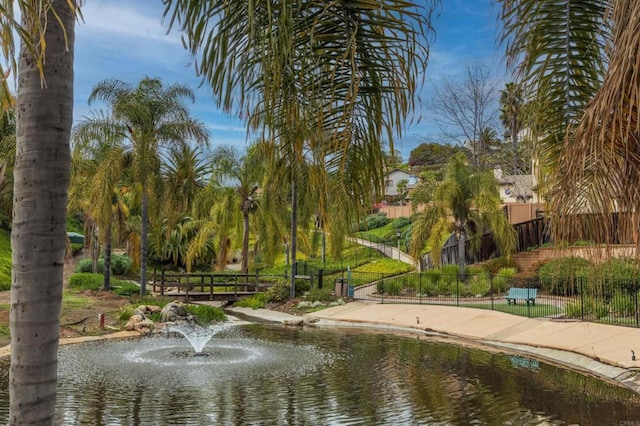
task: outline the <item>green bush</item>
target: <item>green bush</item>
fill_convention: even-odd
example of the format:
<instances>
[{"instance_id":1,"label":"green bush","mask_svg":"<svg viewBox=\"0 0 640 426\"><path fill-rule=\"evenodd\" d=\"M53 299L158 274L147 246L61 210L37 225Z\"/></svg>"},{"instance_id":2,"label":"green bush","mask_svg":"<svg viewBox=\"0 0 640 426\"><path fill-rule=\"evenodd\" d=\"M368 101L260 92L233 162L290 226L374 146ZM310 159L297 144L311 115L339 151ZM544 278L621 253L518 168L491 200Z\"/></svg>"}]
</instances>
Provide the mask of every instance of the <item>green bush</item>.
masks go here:
<instances>
[{"instance_id":1,"label":"green bush","mask_svg":"<svg viewBox=\"0 0 640 426\"><path fill-rule=\"evenodd\" d=\"M475 296L483 296L489 293L491 287L491 283L487 275L478 274L472 277L468 283L470 295Z\"/></svg>"},{"instance_id":2,"label":"green bush","mask_svg":"<svg viewBox=\"0 0 640 426\"><path fill-rule=\"evenodd\" d=\"M140 287L135 283L128 281L112 279L111 286L112 291L116 294L122 296L129 296L135 294L140 294Z\"/></svg>"},{"instance_id":3,"label":"green bush","mask_svg":"<svg viewBox=\"0 0 640 426\"><path fill-rule=\"evenodd\" d=\"M378 213L367 216L364 221L361 221L359 225L359 231L361 231L379 228L385 226L389 221L385 213Z\"/></svg>"},{"instance_id":4,"label":"green bush","mask_svg":"<svg viewBox=\"0 0 640 426\"><path fill-rule=\"evenodd\" d=\"M436 285L435 288L437 295L441 296L445 296L455 294L456 290L456 286L455 279L453 282L443 277L443 279L439 280Z\"/></svg>"},{"instance_id":5,"label":"green bush","mask_svg":"<svg viewBox=\"0 0 640 426\"><path fill-rule=\"evenodd\" d=\"M499 270L497 274L493 278L493 290L500 293L504 292L511 286L510 283L513 277L515 276L517 272L516 268L504 267Z\"/></svg>"},{"instance_id":6,"label":"green bush","mask_svg":"<svg viewBox=\"0 0 640 426\"><path fill-rule=\"evenodd\" d=\"M127 275L131 270L133 263L131 259L127 256L123 255L112 255L111 260L111 270L114 275Z\"/></svg>"},{"instance_id":7,"label":"green bush","mask_svg":"<svg viewBox=\"0 0 640 426\"><path fill-rule=\"evenodd\" d=\"M517 270L517 267L515 263L512 258L500 257L499 258L491 259L485 263L485 269L492 274L497 274L501 269L506 268L513 268Z\"/></svg>"},{"instance_id":8,"label":"green bush","mask_svg":"<svg viewBox=\"0 0 640 426\"><path fill-rule=\"evenodd\" d=\"M239 300L233 303L233 307L246 307L256 309L264 308L267 302L267 298L265 293L259 293Z\"/></svg>"},{"instance_id":9,"label":"green bush","mask_svg":"<svg viewBox=\"0 0 640 426\"><path fill-rule=\"evenodd\" d=\"M91 259L83 259L78 262L75 271L77 273L92 273L92 266L93 264ZM103 259L99 259L97 267L97 273L103 274L104 270L104 264Z\"/></svg>"},{"instance_id":10,"label":"green bush","mask_svg":"<svg viewBox=\"0 0 640 426\"><path fill-rule=\"evenodd\" d=\"M327 288L317 289L319 288L312 288L306 296L306 300L312 302L332 302L335 298L331 289Z\"/></svg>"},{"instance_id":11,"label":"green bush","mask_svg":"<svg viewBox=\"0 0 640 426\"><path fill-rule=\"evenodd\" d=\"M584 279L588 276L590 263L588 260L578 257L565 257L563 258L553 259L546 263L538 269L538 275L541 285L552 294L559 295L573 295L579 293L579 281Z\"/></svg>"},{"instance_id":12,"label":"green bush","mask_svg":"<svg viewBox=\"0 0 640 426\"><path fill-rule=\"evenodd\" d=\"M87 290L96 291L100 290L103 286L104 282L104 277L102 274L86 273L75 273L69 276L69 287L74 289L81 290Z\"/></svg>"},{"instance_id":13,"label":"green bush","mask_svg":"<svg viewBox=\"0 0 640 426\"><path fill-rule=\"evenodd\" d=\"M385 294L389 295L396 296L400 295L404 287L402 283L400 281L394 280L387 280L384 284L384 290Z\"/></svg>"},{"instance_id":14,"label":"green bush","mask_svg":"<svg viewBox=\"0 0 640 426\"><path fill-rule=\"evenodd\" d=\"M636 310L636 296L632 296L632 295L619 289L618 288L615 292L611 301L611 305L613 312L619 316L635 316Z\"/></svg>"},{"instance_id":15,"label":"green bush","mask_svg":"<svg viewBox=\"0 0 640 426\"><path fill-rule=\"evenodd\" d=\"M571 302L566 304L565 309L565 315L570 318L581 318L582 312L582 304L579 302Z\"/></svg>"},{"instance_id":16,"label":"green bush","mask_svg":"<svg viewBox=\"0 0 640 426\"><path fill-rule=\"evenodd\" d=\"M111 260L111 270L113 275L126 275L131 271L132 261L128 256L120 255L112 255ZM83 259L78 262L75 272L81 272L88 273L92 272L92 259ZM99 258L97 268L97 273L104 274L104 258Z\"/></svg>"},{"instance_id":17,"label":"green bush","mask_svg":"<svg viewBox=\"0 0 640 426\"><path fill-rule=\"evenodd\" d=\"M197 318L197 322L202 325L205 325L217 322L221 322L225 321L226 317L223 310L219 308L207 305L185 305L185 308L188 313L195 316Z\"/></svg>"},{"instance_id":18,"label":"green bush","mask_svg":"<svg viewBox=\"0 0 640 426\"><path fill-rule=\"evenodd\" d=\"M10 232L6 230L0 229L0 291L10 290L11 286L11 273L12 257L10 237Z\"/></svg>"},{"instance_id":19,"label":"green bush","mask_svg":"<svg viewBox=\"0 0 640 426\"><path fill-rule=\"evenodd\" d=\"M267 289L265 293L266 298L267 302L283 302L289 299L290 295L290 284L286 281L279 281Z\"/></svg>"},{"instance_id":20,"label":"green bush","mask_svg":"<svg viewBox=\"0 0 640 426\"><path fill-rule=\"evenodd\" d=\"M410 225L412 224L411 218L407 217L401 217L396 219L395 219L391 225L393 229L398 230Z\"/></svg>"}]
</instances>

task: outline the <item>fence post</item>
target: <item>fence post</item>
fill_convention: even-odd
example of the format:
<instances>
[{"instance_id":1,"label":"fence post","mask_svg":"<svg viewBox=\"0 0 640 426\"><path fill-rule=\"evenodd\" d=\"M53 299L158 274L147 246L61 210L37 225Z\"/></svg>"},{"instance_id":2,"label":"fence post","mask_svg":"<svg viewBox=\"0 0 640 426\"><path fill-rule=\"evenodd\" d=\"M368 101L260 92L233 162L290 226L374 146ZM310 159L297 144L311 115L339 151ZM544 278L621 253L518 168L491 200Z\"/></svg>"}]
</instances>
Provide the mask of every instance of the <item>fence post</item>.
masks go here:
<instances>
[{"instance_id":1,"label":"fence post","mask_svg":"<svg viewBox=\"0 0 640 426\"><path fill-rule=\"evenodd\" d=\"M487 272L488 277L490 282L490 293L491 309L493 312L494 308L494 292L493 281L495 277L495 275L490 274L492 273Z\"/></svg>"},{"instance_id":2,"label":"fence post","mask_svg":"<svg viewBox=\"0 0 640 426\"><path fill-rule=\"evenodd\" d=\"M164 295L165 279L165 271L163 267L161 270L161 295Z\"/></svg>"},{"instance_id":3,"label":"fence post","mask_svg":"<svg viewBox=\"0 0 640 426\"><path fill-rule=\"evenodd\" d=\"M319 269L318 272L318 289L322 289L323 285L323 269Z\"/></svg>"},{"instance_id":4,"label":"fence post","mask_svg":"<svg viewBox=\"0 0 640 426\"><path fill-rule=\"evenodd\" d=\"M638 281L636 281L635 292L636 290L636 327L638 327L640 326L638 323L638 286Z\"/></svg>"},{"instance_id":5,"label":"fence post","mask_svg":"<svg viewBox=\"0 0 640 426\"><path fill-rule=\"evenodd\" d=\"M458 275L456 273L456 306L459 306L459 284L460 280Z\"/></svg>"},{"instance_id":6,"label":"fence post","mask_svg":"<svg viewBox=\"0 0 640 426\"><path fill-rule=\"evenodd\" d=\"M419 276L419 304L422 304L422 272L418 272Z\"/></svg>"},{"instance_id":7,"label":"fence post","mask_svg":"<svg viewBox=\"0 0 640 426\"><path fill-rule=\"evenodd\" d=\"M381 285L382 290L381 295L381 304L384 304L385 285L385 276L383 272L381 279L382 287Z\"/></svg>"},{"instance_id":8,"label":"fence post","mask_svg":"<svg viewBox=\"0 0 640 426\"><path fill-rule=\"evenodd\" d=\"M581 276L579 279L580 286L579 284L580 290L580 296L581 304L580 302L581 319L584 320L584 291L582 282L583 278Z\"/></svg>"}]
</instances>

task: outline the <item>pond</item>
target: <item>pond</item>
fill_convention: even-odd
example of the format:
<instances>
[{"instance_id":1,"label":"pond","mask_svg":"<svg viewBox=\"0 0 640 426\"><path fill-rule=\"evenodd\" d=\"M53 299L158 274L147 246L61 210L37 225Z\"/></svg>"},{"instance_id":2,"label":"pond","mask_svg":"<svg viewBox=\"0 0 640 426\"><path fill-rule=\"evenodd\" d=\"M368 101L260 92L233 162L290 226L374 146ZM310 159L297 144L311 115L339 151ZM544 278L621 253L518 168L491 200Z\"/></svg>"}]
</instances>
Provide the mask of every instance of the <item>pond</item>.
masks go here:
<instances>
[{"instance_id":1,"label":"pond","mask_svg":"<svg viewBox=\"0 0 640 426\"><path fill-rule=\"evenodd\" d=\"M58 406L56 424L73 425L126 425L295 424L377 425L400 424L507 424L517 425L564 424L597 425L640 424L640 400L635 392L528 358L487 352L430 340L425 337L407 337L344 329L326 329L294 328L261 324L229 327L216 335L206 344L201 356L195 356L186 339L174 335L125 341L100 342L60 347ZM5 362L0 381L0 423L6 423L8 416L8 369Z\"/></svg>"}]
</instances>

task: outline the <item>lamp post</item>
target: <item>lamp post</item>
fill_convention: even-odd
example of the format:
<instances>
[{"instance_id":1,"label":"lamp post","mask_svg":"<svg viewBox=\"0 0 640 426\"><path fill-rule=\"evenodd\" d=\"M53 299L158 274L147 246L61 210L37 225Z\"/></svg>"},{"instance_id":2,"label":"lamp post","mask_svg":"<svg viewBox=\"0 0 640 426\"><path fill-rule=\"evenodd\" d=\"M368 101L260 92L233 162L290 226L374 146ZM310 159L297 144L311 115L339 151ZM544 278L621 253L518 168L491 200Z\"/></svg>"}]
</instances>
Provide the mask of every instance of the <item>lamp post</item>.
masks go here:
<instances>
[{"instance_id":1,"label":"lamp post","mask_svg":"<svg viewBox=\"0 0 640 426\"><path fill-rule=\"evenodd\" d=\"M398 229L396 233L397 239L397 243L398 257L399 262L400 260L400 245L401 231L399 230Z\"/></svg>"}]
</instances>

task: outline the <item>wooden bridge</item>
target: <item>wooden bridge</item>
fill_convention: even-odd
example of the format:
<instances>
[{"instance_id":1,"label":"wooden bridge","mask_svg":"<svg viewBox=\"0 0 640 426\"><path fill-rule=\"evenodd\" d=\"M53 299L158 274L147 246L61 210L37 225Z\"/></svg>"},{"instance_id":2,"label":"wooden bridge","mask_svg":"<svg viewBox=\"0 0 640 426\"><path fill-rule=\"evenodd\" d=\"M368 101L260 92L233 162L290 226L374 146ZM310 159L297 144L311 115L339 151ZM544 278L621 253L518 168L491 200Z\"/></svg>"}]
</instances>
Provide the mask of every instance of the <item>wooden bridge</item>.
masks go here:
<instances>
[{"instance_id":1,"label":"wooden bridge","mask_svg":"<svg viewBox=\"0 0 640 426\"><path fill-rule=\"evenodd\" d=\"M185 298L187 300L204 300L235 301L243 297L250 296L264 291L279 279L284 279L283 275L261 276L254 274L178 273L168 273L164 271L154 271L151 284L154 293L165 296Z\"/></svg>"}]
</instances>

